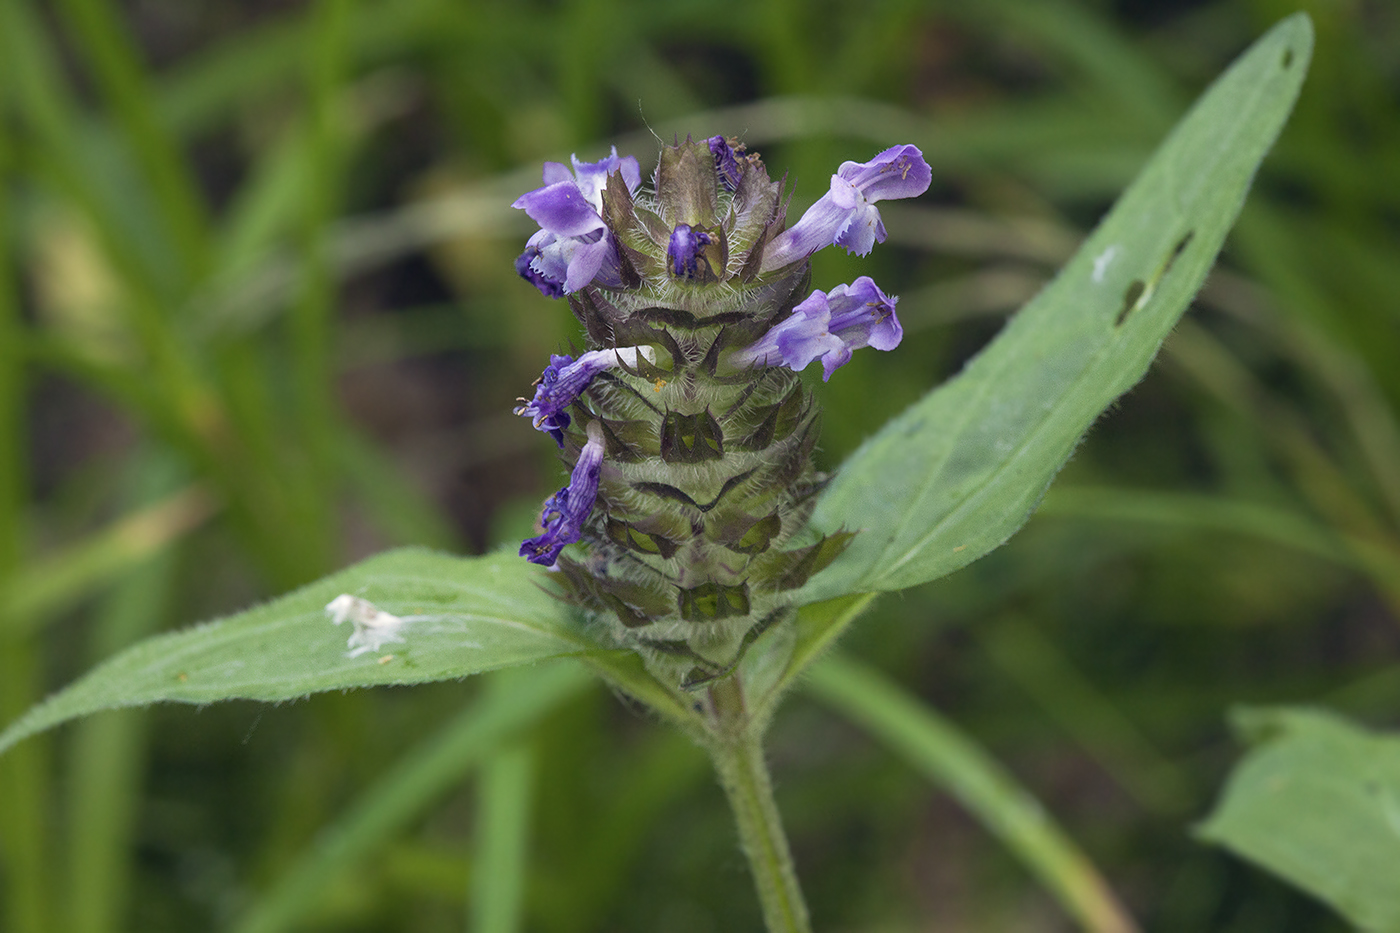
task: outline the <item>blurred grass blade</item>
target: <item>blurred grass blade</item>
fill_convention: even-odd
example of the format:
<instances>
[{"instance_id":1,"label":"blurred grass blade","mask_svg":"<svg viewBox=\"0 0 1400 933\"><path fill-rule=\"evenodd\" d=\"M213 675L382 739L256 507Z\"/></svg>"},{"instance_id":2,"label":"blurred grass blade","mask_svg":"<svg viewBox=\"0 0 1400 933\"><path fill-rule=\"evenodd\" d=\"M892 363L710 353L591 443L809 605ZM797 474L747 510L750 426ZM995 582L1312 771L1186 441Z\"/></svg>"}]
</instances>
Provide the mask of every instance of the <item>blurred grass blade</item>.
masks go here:
<instances>
[{"instance_id":1,"label":"blurred grass blade","mask_svg":"<svg viewBox=\"0 0 1400 933\"><path fill-rule=\"evenodd\" d=\"M264 605L203 625L151 638L116 656L30 711L0 734L0 753L27 736L94 711L167 701L199 703L235 698L275 701L294 699L313 692L387 684L409 684L461 678L471 674L585 652L591 645L570 627L567 607L543 591L537 568L508 553L466 559L410 547L381 554ZM346 593L366 598L381 610L401 617L400 642L389 642L353 657L346 650L347 627L332 625L324 608L333 598Z\"/></svg>"},{"instance_id":2,"label":"blurred grass blade","mask_svg":"<svg viewBox=\"0 0 1400 933\"><path fill-rule=\"evenodd\" d=\"M634 746L618 750L612 762L612 779L605 804L594 811L576 837L576 846L570 850L566 878L554 873L546 875L549 882L530 890L530 918L534 929L604 930L608 920L630 896L640 858L651 850L659 826L702 786L713 786L714 779L709 760L696 743L676 729L651 730ZM553 777L553 784L541 788L541 797L563 782L576 780L568 771ZM542 785L548 776L540 774Z\"/></svg>"},{"instance_id":3,"label":"blurred grass blade","mask_svg":"<svg viewBox=\"0 0 1400 933\"><path fill-rule=\"evenodd\" d=\"M166 240L173 252L179 255L187 276L194 277L206 270L209 250L209 226L205 205L192 171L171 134L161 125L152 106L149 84L136 48L121 17L108 0L61 0L60 5L91 69L93 81L110 106L130 144L166 226Z\"/></svg>"},{"instance_id":4,"label":"blurred grass blade","mask_svg":"<svg viewBox=\"0 0 1400 933\"><path fill-rule=\"evenodd\" d=\"M534 773L534 756L528 747L518 744L498 750L483 770L478 790L478 801L468 929L472 933L517 933L521 928L528 872L530 815Z\"/></svg>"},{"instance_id":5,"label":"blurred grass blade","mask_svg":"<svg viewBox=\"0 0 1400 933\"><path fill-rule=\"evenodd\" d=\"M1047 495L1037 514L1046 516L1140 523L1196 531L1213 531L1247 536L1299 551L1352 570L1400 579L1400 553L1355 535L1347 535L1292 510L1258 502L1216 495L1092 486L1055 487Z\"/></svg>"},{"instance_id":6,"label":"blurred grass blade","mask_svg":"<svg viewBox=\"0 0 1400 933\"><path fill-rule=\"evenodd\" d=\"M358 434L354 428L343 424L336 433L335 460L346 481L378 528L395 544L417 544L440 550L456 551L462 548L460 534L435 502L409 481L391 460L389 454Z\"/></svg>"},{"instance_id":7,"label":"blurred grass blade","mask_svg":"<svg viewBox=\"0 0 1400 933\"><path fill-rule=\"evenodd\" d=\"M1281 401L1222 340L1198 323L1182 320L1166 349L1172 364L1182 369L1225 406L1258 430L1260 436L1284 456L1296 485L1312 507L1335 527L1354 534L1375 537L1387 535L1382 516L1362 493L1357 483L1336 462L1317 437L1315 429L1295 408Z\"/></svg>"},{"instance_id":8,"label":"blurred grass blade","mask_svg":"<svg viewBox=\"0 0 1400 933\"><path fill-rule=\"evenodd\" d=\"M330 230L329 259L341 279L388 264L415 251L458 236L526 236L529 232L518 213L508 208L516 190L536 182L533 174L514 172L481 184L469 185L380 214L338 221ZM306 152L289 148L282 163L268 166L268 177L258 180L267 190L250 189L229 242L237 247L238 267L224 276L223 288L210 295L201 313L208 332L240 332L254 329L279 312L305 272L301 261L289 254L266 249L272 235L289 220L290 207L277 201L284 193L301 184L308 166ZM305 198L305 191L296 191L295 198Z\"/></svg>"},{"instance_id":9,"label":"blurred grass blade","mask_svg":"<svg viewBox=\"0 0 1400 933\"><path fill-rule=\"evenodd\" d=\"M1179 104L1172 82L1156 62L1129 43L1110 18L1094 8L1063 0L1040 0L1031 4L1020 0L995 0L955 7L952 15L980 22L998 34L1029 33L1034 39L1034 45L1046 48L1074 65L1097 86L1097 91L1118 103L1121 122L1159 131L1169 124Z\"/></svg>"},{"instance_id":10,"label":"blurred grass blade","mask_svg":"<svg viewBox=\"0 0 1400 933\"><path fill-rule=\"evenodd\" d=\"M284 236L292 229L295 219L307 212L303 204L310 189L308 178L310 171L310 134L303 126L299 125L283 132L283 137L256 154L247 177L230 200L219 237L214 288L225 287L249 273L258 259L268 252L279 237ZM208 312L201 307L200 313L207 316Z\"/></svg>"},{"instance_id":11,"label":"blurred grass blade","mask_svg":"<svg viewBox=\"0 0 1400 933\"><path fill-rule=\"evenodd\" d=\"M1212 495L1140 489L1127 489L1098 486L1062 486L1050 490L1037 512L1037 516L1092 519L1103 521L1130 522L1181 528L1196 531L1218 531L1250 536L1302 551L1317 557L1355 567L1349 555L1326 526L1290 511L1266 504Z\"/></svg>"},{"instance_id":12,"label":"blurred grass blade","mask_svg":"<svg viewBox=\"0 0 1400 933\"><path fill-rule=\"evenodd\" d=\"M1091 863L1047 816L1043 807L1011 778L994 760L941 716L877 672L836 654L813 666L805 682L810 693L868 731L930 780L947 790L1020 858L1086 931L1093 933L1129 933L1138 929Z\"/></svg>"},{"instance_id":13,"label":"blurred grass blade","mask_svg":"<svg viewBox=\"0 0 1400 933\"><path fill-rule=\"evenodd\" d=\"M6 897L0 900L0 922L7 933L50 933L53 902L52 850L47 833L52 807L52 774L50 748L47 742L40 741L18 750L16 754L0 759L0 868ZM40 674L44 666L31 636L12 636L0 631L0 715L12 716L42 696Z\"/></svg>"},{"instance_id":14,"label":"blurred grass blade","mask_svg":"<svg viewBox=\"0 0 1400 933\"><path fill-rule=\"evenodd\" d=\"M106 253L127 284L138 296L133 313L155 317L144 303L161 290L162 246L150 234L148 204L135 197L130 168L112 137L88 124L73 98L59 56L40 15L27 0L12 0L0 5L0 62L21 127L19 154L26 157L24 166L46 187L71 200L98 231ZM158 320L146 322L152 331L160 327Z\"/></svg>"},{"instance_id":15,"label":"blurred grass blade","mask_svg":"<svg viewBox=\"0 0 1400 933\"><path fill-rule=\"evenodd\" d=\"M24 328L19 283L13 260L18 254L10 240L15 229L11 198L15 151L8 116L13 88L0 81L0 587L17 578L25 545L24 515L29 487L29 456L26 448L28 391L26 373L20 357ZM50 776L48 750L44 743L36 743L0 764L0 891L0 926L13 933L46 933L51 929L49 848L44 828L49 812ZM0 604L0 717L16 716L39 696L42 659L33 639L21 633L11 610Z\"/></svg>"},{"instance_id":16,"label":"blurred grass blade","mask_svg":"<svg viewBox=\"0 0 1400 933\"><path fill-rule=\"evenodd\" d=\"M297 301L293 304L289 332L295 401L304 448L323 474L330 471L332 422L337 418L330 364L331 323L336 292L327 254L327 227L341 205L349 141L336 106L344 82L347 0L321 0L316 6L312 32L314 40L308 51L307 78L309 139L306 190L301 201L299 240L304 262ZM319 526L332 528L337 519L327 500L315 520Z\"/></svg>"},{"instance_id":17,"label":"blurred grass blade","mask_svg":"<svg viewBox=\"0 0 1400 933\"><path fill-rule=\"evenodd\" d=\"M1385 933L1400 931L1400 759L1400 735L1371 733L1335 715L1318 710L1281 708L1238 711L1235 726L1254 746L1234 771L1215 810L1198 831L1201 838L1227 848L1328 903L1364 932Z\"/></svg>"},{"instance_id":18,"label":"blurred grass blade","mask_svg":"<svg viewBox=\"0 0 1400 933\"><path fill-rule=\"evenodd\" d=\"M1037 625L1025 618L1008 616L991 625L976 626L975 631L992 662L1031 698L1142 807L1162 815L1179 815L1192 799L1184 770L1165 757L1110 697L1081 673L1055 642L1045 636Z\"/></svg>"},{"instance_id":19,"label":"blurred grass blade","mask_svg":"<svg viewBox=\"0 0 1400 933\"><path fill-rule=\"evenodd\" d=\"M112 526L59 553L33 562L12 578L0 582L0 617L14 619L10 626L37 627L56 612L71 607L111 583L208 519L216 510L216 504L205 489L193 485L157 503L145 507L115 522Z\"/></svg>"},{"instance_id":20,"label":"blurred grass blade","mask_svg":"<svg viewBox=\"0 0 1400 933\"><path fill-rule=\"evenodd\" d=\"M117 933L124 929L132 900L135 835L145 768L147 713L141 710L120 710L102 714L85 721L73 734L68 748L67 821L68 826L66 906L70 933ZM133 567L94 612L91 633L84 655L93 664L160 628L165 618L176 570L175 549L166 548ZM174 488L180 480L180 465L167 454L145 449L132 456L123 468L132 503L147 501Z\"/></svg>"},{"instance_id":21,"label":"blurred grass blade","mask_svg":"<svg viewBox=\"0 0 1400 933\"><path fill-rule=\"evenodd\" d=\"M234 933L277 933L295 928L314 909L322 891L397 834L504 741L526 729L558 705L580 694L592 679L579 665L556 664L504 673L502 689L492 690L432 737L413 749L354 803L334 824L323 831L310 851L279 876L276 883L234 928Z\"/></svg>"},{"instance_id":22,"label":"blurred grass blade","mask_svg":"<svg viewBox=\"0 0 1400 933\"><path fill-rule=\"evenodd\" d=\"M143 710L119 710L103 713L83 722L73 736L69 754L69 844L67 850L69 877L67 904L73 933L115 933L126 928L125 918L132 899L132 866L142 778L145 768L147 713ZM158 555L125 579L104 603L97 620L99 642L127 642L126 634L142 634L159 624L174 574L174 554L168 551Z\"/></svg>"},{"instance_id":23,"label":"blurred grass blade","mask_svg":"<svg viewBox=\"0 0 1400 933\"><path fill-rule=\"evenodd\" d=\"M1013 319L989 347L956 376L886 426L851 457L819 500L811 524L824 533L863 528L843 555L800 594L810 602L860 590L895 590L935 579L970 563L1002 543L1024 522L1085 431L1110 403L1142 377L1162 342L1199 288L1242 204L1255 171L1290 113L1311 56L1312 28L1302 13L1279 24L1218 79L1176 128L1056 280Z\"/></svg>"},{"instance_id":24,"label":"blurred grass blade","mask_svg":"<svg viewBox=\"0 0 1400 933\"><path fill-rule=\"evenodd\" d=\"M24 548L22 524L29 483L29 454L26 446L27 416L27 384L25 363L26 327L19 280L14 262L17 255L12 238L16 225L11 198L14 152L10 121L0 119L0 581L8 578L19 566ZM0 85L0 114L8 114L12 105L6 88ZM0 608L0 627L3 623L4 610Z\"/></svg>"}]
</instances>

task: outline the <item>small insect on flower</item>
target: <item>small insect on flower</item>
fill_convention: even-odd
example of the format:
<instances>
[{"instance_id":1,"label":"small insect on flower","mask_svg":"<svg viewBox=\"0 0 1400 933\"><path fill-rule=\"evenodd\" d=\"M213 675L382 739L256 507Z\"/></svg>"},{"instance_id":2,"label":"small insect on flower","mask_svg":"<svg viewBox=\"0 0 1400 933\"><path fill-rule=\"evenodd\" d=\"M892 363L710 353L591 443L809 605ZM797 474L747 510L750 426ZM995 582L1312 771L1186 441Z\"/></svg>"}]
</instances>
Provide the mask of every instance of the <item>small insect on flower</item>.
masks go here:
<instances>
[{"instance_id":1,"label":"small insect on flower","mask_svg":"<svg viewBox=\"0 0 1400 933\"><path fill-rule=\"evenodd\" d=\"M414 617L400 617L380 609L368 600L348 594L341 594L325 606L325 610L337 626L348 620L352 623L353 631L347 641L348 652L347 657L353 658L366 653L379 651L383 645L391 642L404 643L401 632Z\"/></svg>"}]
</instances>

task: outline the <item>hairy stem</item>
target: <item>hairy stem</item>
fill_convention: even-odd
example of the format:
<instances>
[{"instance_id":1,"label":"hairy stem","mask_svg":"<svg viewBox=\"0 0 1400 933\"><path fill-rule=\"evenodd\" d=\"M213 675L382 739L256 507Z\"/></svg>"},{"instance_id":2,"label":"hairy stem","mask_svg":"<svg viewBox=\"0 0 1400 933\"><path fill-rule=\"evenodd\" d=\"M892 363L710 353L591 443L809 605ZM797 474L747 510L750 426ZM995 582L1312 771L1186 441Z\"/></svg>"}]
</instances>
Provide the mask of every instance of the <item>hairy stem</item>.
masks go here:
<instances>
[{"instance_id":1,"label":"hairy stem","mask_svg":"<svg viewBox=\"0 0 1400 933\"><path fill-rule=\"evenodd\" d=\"M762 748L761 725L750 718L746 709L742 685L734 675L715 684L710 691L714 720L706 743L737 823L741 845L751 869L769 933L811 933L809 917L772 790Z\"/></svg>"}]
</instances>

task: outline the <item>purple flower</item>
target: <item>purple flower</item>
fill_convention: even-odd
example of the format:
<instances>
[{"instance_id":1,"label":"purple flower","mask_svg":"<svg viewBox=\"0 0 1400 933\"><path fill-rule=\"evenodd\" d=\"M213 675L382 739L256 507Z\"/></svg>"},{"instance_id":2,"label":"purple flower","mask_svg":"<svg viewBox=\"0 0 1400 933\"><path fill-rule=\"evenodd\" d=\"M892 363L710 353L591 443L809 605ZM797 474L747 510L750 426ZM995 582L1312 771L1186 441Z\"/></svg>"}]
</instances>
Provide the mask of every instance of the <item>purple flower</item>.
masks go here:
<instances>
[{"instance_id":1,"label":"purple flower","mask_svg":"<svg viewBox=\"0 0 1400 933\"><path fill-rule=\"evenodd\" d=\"M587 430L588 440L582 449L571 475L570 482L546 501L541 515L542 535L523 541L519 554L534 563L552 567L565 545L581 540L583 526L595 504L604 450L602 430L599 422L590 422Z\"/></svg>"},{"instance_id":2,"label":"purple flower","mask_svg":"<svg viewBox=\"0 0 1400 933\"><path fill-rule=\"evenodd\" d=\"M527 248L516 261L517 271L550 298L579 290L598 278L610 285L620 285L617 252L601 217L602 194L610 174L620 172L631 193L640 188L640 171L636 157L619 158L614 147L609 157L594 163L581 163L572 155L573 171L561 163L546 162L543 171L544 186L521 196L511 206L523 210L542 227L527 243Z\"/></svg>"},{"instance_id":3,"label":"purple flower","mask_svg":"<svg viewBox=\"0 0 1400 933\"><path fill-rule=\"evenodd\" d=\"M712 236L687 224L682 223L675 227L669 241L667 254L669 271L678 278L693 279L698 275L698 264L705 247L712 242Z\"/></svg>"},{"instance_id":4,"label":"purple flower","mask_svg":"<svg viewBox=\"0 0 1400 933\"><path fill-rule=\"evenodd\" d=\"M724 137L717 135L706 140L714 158L716 171L720 181L727 190L732 192L737 189L740 179L740 170L734 149L731 148Z\"/></svg>"},{"instance_id":5,"label":"purple flower","mask_svg":"<svg viewBox=\"0 0 1400 933\"><path fill-rule=\"evenodd\" d=\"M541 250L535 246L527 244L527 249L515 260L515 269L520 276L533 284L547 297L557 299L565 294L560 280L550 277L534 268L534 264L543 257Z\"/></svg>"},{"instance_id":6,"label":"purple flower","mask_svg":"<svg viewBox=\"0 0 1400 933\"><path fill-rule=\"evenodd\" d=\"M886 235L876 203L881 200L915 197L925 192L931 183L931 170L918 147L903 144L886 150L867 163L845 162L832 177L829 191L810 208L795 225L774 238L765 249L760 271L767 272L803 259L817 250L835 244L861 256L869 253L875 242L884 242Z\"/></svg>"},{"instance_id":7,"label":"purple flower","mask_svg":"<svg viewBox=\"0 0 1400 933\"><path fill-rule=\"evenodd\" d=\"M576 359L568 355L551 355L551 362L537 381L534 397L528 402L514 410L514 414L530 417L535 428L550 434L561 448L564 444L563 431L571 424L567 411L597 373L617 365L620 360L630 366L635 366L639 352L651 360L652 352L649 348L626 347L585 352Z\"/></svg>"},{"instance_id":8,"label":"purple flower","mask_svg":"<svg viewBox=\"0 0 1400 933\"><path fill-rule=\"evenodd\" d=\"M799 372L819 357L823 361L825 382L841 366L850 360L854 350L866 346L887 351L896 348L902 339L902 328L895 314L896 296L888 296L866 275L849 285L839 285L827 293L817 290L794 308L790 316L776 325L750 347L735 354L734 361L740 365L786 366Z\"/></svg>"}]
</instances>

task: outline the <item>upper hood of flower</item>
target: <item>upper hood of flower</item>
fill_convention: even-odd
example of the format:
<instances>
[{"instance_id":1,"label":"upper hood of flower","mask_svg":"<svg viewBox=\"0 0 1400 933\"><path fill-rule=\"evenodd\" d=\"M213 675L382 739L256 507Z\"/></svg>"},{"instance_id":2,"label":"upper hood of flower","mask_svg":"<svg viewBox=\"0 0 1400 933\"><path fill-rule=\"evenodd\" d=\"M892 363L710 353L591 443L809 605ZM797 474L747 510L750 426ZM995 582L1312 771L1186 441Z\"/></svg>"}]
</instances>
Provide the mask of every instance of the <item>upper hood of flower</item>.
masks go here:
<instances>
[{"instance_id":1,"label":"upper hood of flower","mask_svg":"<svg viewBox=\"0 0 1400 933\"><path fill-rule=\"evenodd\" d=\"M601 215L603 190L611 173L620 172L631 193L640 188L640 168L635 156L619 157L614 146L609 157L592 163L581 162L572 155L573 170L559 162L545 162L543 170L544 186L521 196L511 206L523 210L545 230L561 237L582 236L604 228Z\"/></svg>"}]
</instances>

